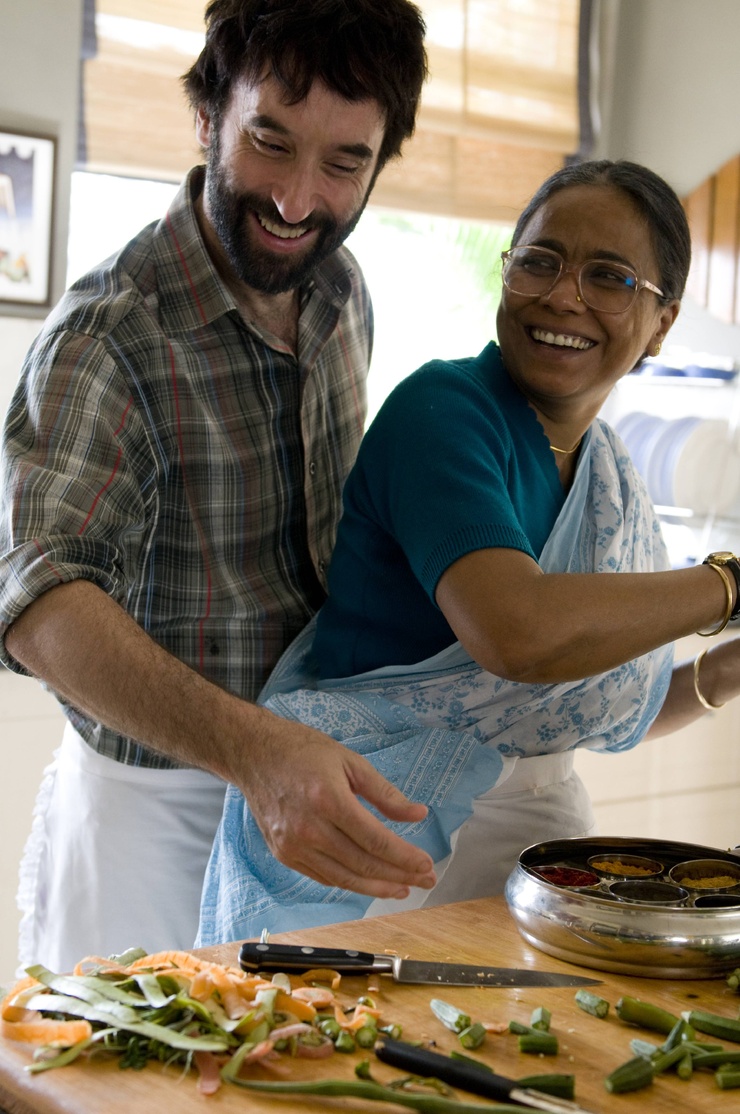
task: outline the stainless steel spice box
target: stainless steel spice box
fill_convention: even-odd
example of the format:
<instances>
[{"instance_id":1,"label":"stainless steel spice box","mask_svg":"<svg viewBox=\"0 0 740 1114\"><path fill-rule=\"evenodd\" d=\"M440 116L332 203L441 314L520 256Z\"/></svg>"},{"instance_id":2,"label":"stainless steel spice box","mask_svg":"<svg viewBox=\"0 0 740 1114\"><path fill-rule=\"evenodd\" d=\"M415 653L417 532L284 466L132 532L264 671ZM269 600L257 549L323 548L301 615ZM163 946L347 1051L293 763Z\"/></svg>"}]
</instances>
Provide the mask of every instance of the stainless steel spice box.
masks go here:
<instances>
[{"instance_id":1,"label":"stainless steel spice box","mask_svg":"<svg viewBox=\"0 0 740 1114\"><path fill-rule=\"evenodd\" d=\"M587 967L645 977L679 979L719 978L740 965L740 890L728 885L721 897L738 905L694 904L701 894L684 890L676 894L676 904L651 904L650 887L656 895L655 882L663 883L668 894L672 869L682 864L704 859L727 864L728 876L740 875L740 852L678 842L646 839L600 837L596 838L555 840L532 846L523 851L506 884L505 897L522 936L536 948L558 958ZM617 870L602 873L597 884L584 887L554 884L553 878L569 878L567 871L591 871L594 855L615 865L622 854L628 863L643 858L662 865L662 872L644 881L646 903L642 903L640 881L632 874L620 875ZM627 901L619 898L620 889L629 894ZM542 867L547 878L537 874ZM563 868L563 875L552 868ZM626 879L631 886L620 885Z\"/></svg>"}]
</instances>

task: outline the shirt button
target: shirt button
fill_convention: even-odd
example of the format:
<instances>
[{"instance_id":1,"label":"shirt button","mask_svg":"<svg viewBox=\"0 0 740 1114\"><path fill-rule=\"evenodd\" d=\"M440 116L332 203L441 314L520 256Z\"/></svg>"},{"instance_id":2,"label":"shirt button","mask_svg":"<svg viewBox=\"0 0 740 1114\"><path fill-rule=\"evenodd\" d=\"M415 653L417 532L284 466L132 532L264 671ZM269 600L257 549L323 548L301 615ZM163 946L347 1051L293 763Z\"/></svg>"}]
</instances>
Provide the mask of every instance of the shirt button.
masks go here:
<instances>
[{"instance_id":1,"label":"shirt button","mask_svg":"<svg viewBox=\"0 0 740 1114\"><path fill-rule=\"evenodd\" d=\"M308 469L309 475L313 477L316 473L316 464L313 460L309 464Z\"/></svg>"}]
</instances>

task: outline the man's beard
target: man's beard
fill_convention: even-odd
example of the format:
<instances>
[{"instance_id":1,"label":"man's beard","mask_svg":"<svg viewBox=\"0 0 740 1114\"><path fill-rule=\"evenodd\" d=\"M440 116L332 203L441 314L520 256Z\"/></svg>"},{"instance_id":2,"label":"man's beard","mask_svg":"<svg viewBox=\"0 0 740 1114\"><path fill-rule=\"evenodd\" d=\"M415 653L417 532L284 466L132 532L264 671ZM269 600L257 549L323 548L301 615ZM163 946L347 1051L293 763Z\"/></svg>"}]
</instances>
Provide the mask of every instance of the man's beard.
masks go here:
<instances>
[{"instance_id":1,"label":"man's beard","mask_svg":"<svg viewBox=\"0 0 740 1114\"><path fill-rule=\"evenodd\" d=\"M215 141L209 151L205 190L208 204L209 217L230 264L238 279L263 294L272 295L286 293L299 287L348 237L358 222L367 202L372 183L359 207L346 222L340 224L329 216L315 213L300 222L302 229L318 230L318 236L310 250L300 255L282 255L254 242L249 230L252 213L283 228L292 227L283 220L275 204L254 192L237 192L228 184L226 174L220 160L219 144Z\"/></svg>"}]
</instances>

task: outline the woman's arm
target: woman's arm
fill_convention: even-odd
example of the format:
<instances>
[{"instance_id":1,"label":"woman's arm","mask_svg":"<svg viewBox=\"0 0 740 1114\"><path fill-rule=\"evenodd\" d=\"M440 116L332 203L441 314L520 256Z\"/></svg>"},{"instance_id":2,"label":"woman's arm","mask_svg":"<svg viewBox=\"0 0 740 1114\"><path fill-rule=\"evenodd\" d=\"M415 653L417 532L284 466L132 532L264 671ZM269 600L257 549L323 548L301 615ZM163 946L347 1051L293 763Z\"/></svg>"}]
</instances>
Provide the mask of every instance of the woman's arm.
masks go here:
<instances>
[{"instance_id":1,"label":"woman's arm","mask_svg":"<svg viewBox=\"0 0 740 1114\"><path fill-rule=\"evenodd\" d=\"M509 680L531 683L551 683L579 679L606 671L686 635L713 628L723 620L727 606L726 589L720 576L709 566L654 573L545 574L534 560L518 550L489 548L473 551L453 563L440 577L435 598L461 645L483 668Z\"/></svg>"},{"instance_id":2,"label":"woman's arm","mask_svg":"<svg viewBox=\"0 0 740 1114\"><path fill-rule=\"evenodd\" d=\"M654 738L662 736L686 726L707 714L709 710L703 706L697 694L697 688L706 701L716 709L740 694L740 639L734 638L706 647L706 651L700 661L695 685L695 671L696 659L681 662L674 669L670 686L666 698L659 714L650 729L647 737Z\"/></svg>"}]
</instances>

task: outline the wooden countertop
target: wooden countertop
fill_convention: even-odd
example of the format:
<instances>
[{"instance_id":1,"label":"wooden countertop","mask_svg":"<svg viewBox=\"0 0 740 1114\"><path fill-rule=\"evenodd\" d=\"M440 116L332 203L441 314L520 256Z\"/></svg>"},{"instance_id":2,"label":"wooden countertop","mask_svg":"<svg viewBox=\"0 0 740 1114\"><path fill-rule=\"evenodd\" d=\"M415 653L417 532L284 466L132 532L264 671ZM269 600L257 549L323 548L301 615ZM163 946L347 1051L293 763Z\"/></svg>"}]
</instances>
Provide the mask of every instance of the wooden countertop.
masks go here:
<instances>
[{"instance_id":1,"label":"wooden countertop","mask_svg":"<svg viewBox=\"0 0 740 1114\"><path fill-rule=\"evenodd\" d=\"M543 1004L552 1012L552 1029L561 1039L557 1057L536 1057L518 1052L516 1037L510 1034L490 1035L477 1055L501 1074L513 1078L546 1071L575 1072L578 1104L595 1114L624 1114L637 1109L646 1114L740 1110L740 1092L720 1092L710 1071L697 1072L690 1082L681 1082L673 1073L658 1078L651 1087L628 1095L610 1095L603 1086L606 1073L630 1058L629 1039L639 1035L657 1043L662 1038L619 1022L612 1010L621 994L642 998L675 1013L697 1007L736 1018L740 999L721 979L673 982L622 976L573 966L535 950L521 938L502 897L498 897L272 936L273 941L350 946L377 953L391 950L410 957L520 967L589 975L602 979L602 986L592 988L613 1005L605 1022L586 1014L575 1005L573 989L438 988L395 984L383 976L380 1000L385 1021L402 1023L404 1040L435 1039L438 1051L450 1052L458 1042L432 1015L428 1002L434 995L448 999L479 1021L529 1021L532 1009ZM0 1040L0 1110L12 1114L152 1114L177 1110L178 1114L245 1114L306 1114L311 1111L394 1111L402 1108L343 1099L270 1098L226 1086L209 1099L198 1093L194 1075L150 1065L143 1072L121 1071L115 1063L75 1064L34 1077L23 1071L31 1056L30 1047ZM319 1062L295 1061L295 1078L353 1078L354 1064L371 1054L364 1052ZM202 950L205 957L236 965L237 944ZM343 977L341 989L351 998L367 988L366 976ZM376 1061L372 1073L386 1081L403 1074Z\"/></svg>"}]
</instances>

